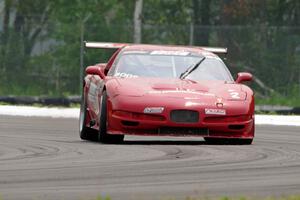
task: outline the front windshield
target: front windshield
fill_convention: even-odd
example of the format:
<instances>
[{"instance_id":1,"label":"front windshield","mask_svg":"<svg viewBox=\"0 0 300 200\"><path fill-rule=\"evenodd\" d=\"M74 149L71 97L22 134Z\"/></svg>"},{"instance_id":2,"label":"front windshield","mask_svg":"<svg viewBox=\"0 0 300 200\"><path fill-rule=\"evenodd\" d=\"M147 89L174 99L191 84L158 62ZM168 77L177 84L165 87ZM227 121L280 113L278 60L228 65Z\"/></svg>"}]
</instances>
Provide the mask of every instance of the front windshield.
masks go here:
<instances>
[{"instance_id":1,"label":"front windshield","mask_svg":"<svg viewBox=\"0 0 300 200\"><path fill-rule=\"evenodd\" d=\"M185 52L180 55L168 55L156 54L152 52L135 53L127 52L123 52L115 66L114 72L114 76L126 78L135 77L149 77L172 78L179 78L181 74L188 68L204 58L199 55L186 55L190 52ZM215 80L232 81L232 78L228 70L223 62L219 58L211 57L206 57L206 59L202 62L198 68L187 76L185 78L197 81L198 80Z\"/></svg>"},{"instance_id":2,"label":"front windshield","mask_svg":"<svg viewBox=\"0 0 300 200\"><path fill-rule=\"evenodd\" d=\"M194 71L185 77L185 78L193 80L217 80L232 81L233 79L229 71L225 65L222 61L216 58L206 58Z\"/></svg>"}]
</instances>

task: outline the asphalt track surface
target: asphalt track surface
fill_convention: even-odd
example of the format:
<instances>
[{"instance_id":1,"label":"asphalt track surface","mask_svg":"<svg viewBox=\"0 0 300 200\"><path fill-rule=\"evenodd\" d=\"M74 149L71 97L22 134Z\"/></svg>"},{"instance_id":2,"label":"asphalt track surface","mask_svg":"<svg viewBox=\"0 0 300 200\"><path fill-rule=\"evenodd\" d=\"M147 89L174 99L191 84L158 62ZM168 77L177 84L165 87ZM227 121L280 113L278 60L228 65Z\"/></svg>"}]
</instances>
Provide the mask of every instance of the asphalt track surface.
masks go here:
<instances>
[{"instance_id":1,"label":"asphalt track surface","mask_svg":"<svg viewBox=\"0 0 300 200\"><path fill-rule=\"evenodd\" d=\"M129 137L125 137L125 143L121 145L106 145L94 142L80 140L77 131L78 125L76 119L63 119L45 118L0 116L0 196L4 199L38 199L65 199L94 199L98 196L109 196L113 199L167 199L171 198L182 199L188 197L225 196L223 195L236 196L249 195L253 197L277 196L293 194L300 194L300 127L276 126L257 126L256 137L253 145L244 146L232 145L206 145L201 138Z\"/></svg>"}]
</instances>

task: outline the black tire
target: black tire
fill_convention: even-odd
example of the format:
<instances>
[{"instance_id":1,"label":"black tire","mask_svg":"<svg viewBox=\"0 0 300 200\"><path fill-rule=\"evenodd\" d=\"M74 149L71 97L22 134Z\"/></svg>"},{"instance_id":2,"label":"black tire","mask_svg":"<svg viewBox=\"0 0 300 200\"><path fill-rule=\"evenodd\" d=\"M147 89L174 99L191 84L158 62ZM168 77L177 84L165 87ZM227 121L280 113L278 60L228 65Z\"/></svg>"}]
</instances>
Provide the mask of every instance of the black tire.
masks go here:
<instances>
[{"instance_id":1,"label":"black tire","mask_svg":"<svg viewBox=\"0 0 300 200\"><path fill-rule=\"evenodd\" d=\"M96 141L97 139L97 131L89 127L86 127L85 122L86 121L87 105L86 98L85 100L84 95L82 95L81 102L80 110L79 123L79 134L81 139L84 140L89 140Z\"/></svg>"},{"instance_id":2,"label":"black tire","mask_svg":"<svg viewBox=\"0 0 300 200\"><path fill-rule=\"evenodd\" d=\"M215 138L204 138L206 143L208 144L212 144L227 145L251 145L253 141L253 139L241 139L237 138L231 139Z\"/></svg>"},{"instance_id":3,"label":"black tire","mask_svg":"<svg viewBox=\"0 0 300 200\"><path fill-rule=\"evenodd\" d=\"M111 143L109 144L115 143L119 143L123 142L124 138L124 135L112 135L107 133L107 95L106 91L104 91L100 102L100 121L99 125L100 125L99 129L98 138L99 142L104 143Z\"/></svg>"}]
</instances>

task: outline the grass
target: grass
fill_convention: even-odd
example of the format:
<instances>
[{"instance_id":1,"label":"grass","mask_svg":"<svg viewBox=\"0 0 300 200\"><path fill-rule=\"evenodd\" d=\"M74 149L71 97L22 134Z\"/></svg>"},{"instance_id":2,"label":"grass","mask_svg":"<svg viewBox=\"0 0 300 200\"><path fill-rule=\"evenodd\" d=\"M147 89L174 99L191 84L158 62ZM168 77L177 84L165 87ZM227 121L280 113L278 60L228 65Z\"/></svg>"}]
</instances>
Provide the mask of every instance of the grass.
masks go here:
<instances>
[{"instance_id":1,"label":"grass","mask_svg":"<svg viewBox=\"0 0 300 200\"><path fill-rule=\"evenodd\" d=\"M300 107L300 97L296 97L298 96L294 97L277 97L261 98L256 98L255 102L257 106L258 105L272 105L287 106L296 107Z\"/></svg>"},{"instance_id":2,"label":"grass","mask_svg":"<svg viewBox=\"0 0 300 200\"><path fill-rule=\"evenodd\" d=\"M267 197L261 198L263 197L247 197L243 196L239 197L231 197L225 196L217 198L203 197L191 197L189 196L182 199L174 198L170 198L166 199L162 198L162 200L300 200L300 195L288 195L290 196L272 197ZM101 200L103 200L102 198Z\"/></svg>"},{"instance_id":3,"label":"grass","mask_svg":"<svg viewBox=\"0 0 300 200\"><path fill-rule=\"evenodd\" d=\"M34 103L32 104L17 104L19 106L27 106L40 107L38 108L44 107L55 108L59 107L57 108L80 108L80 103L72 103L68 106L56 105L46 105L38 103ZM0 100L0 106L7 106L11 105L12 106L17 105L15 104L14 104L6 102L1 102Z\"/></svg>"},{"instance_id":4,"label":"grass","mask_svg":"<svg viewBox=\"0 0 300 200\"><path fill-rule=\"evenodd\" d=\"M290 196L273 197L266 197L262 198L256 197L247 197L243 196L239 197L231 197L225 196L217 198L211 198L205 197L207 198L191 197L187 197L184 199L182 200L300 200L300 195L288 195Z\"/></svg>"},{"instance_id":5,"label":"grass","mask_svg":"<svg viewBox=\"0 0 300 200\"><path fill-rule=\"evenodd\" d=\"M153 199L170 200L300 200L300 194L298 195L293 195L281 196L273 197L275 196L261 197L254 197L249 196L231 197L227 196L217 197L206 197L208 196L200 197L195 197L189 196L182 198L171 197L167 198L155 198ZM84 200L113 200L109 195L103 196L100 195L95 198L89 199L81 199ZM4 200L2 197L1 193L0 196L0 200ZM133 199L137 199L139 198L135 198ZM141 199L143 199L142 197Z\"/></svg>"},{"instance_id":6,"label":"grass","mask_svg":"<svg viewBox=\"0 0 300 200\"><path fill-rule=\"evenodd\" d=\"M155 198L153 199L170 200L300 200L300 195L289 195L289 196L271 197L245 197L247 196L233 197L226 196L218 197L195 197L189 196L182 198L171 197L167 198ZM91 200L114 200L109 196L104 196L106 197L100 196L98 196L94 199ZM133 198L136 199L138 198ZM1 200L1 196L0 199Z\"/></svg>"},{"instance_id":7,"label":"grass","mask_svg":"<svg viewBox=\"0 0 300 200\"><path fill-rule=\"evenodd\" d=\"M255 114L262 115L277 115L280 114L274 111L259 111L255 110Z\"/></svg>"},{"instance_id":8,"label":"grass","mask_svg":"<svg viewBox=\"0 0 300 200\"><path fill-rule=\"evenodd\" d=\"M110 200L112 199L108 196L102 197L103 196L99 196L94 200ZM0 198L0 200L1 200L1 199Z\"/></svg>"},{"instance_id":9,"label":"grass","mask_svg":"<svg viewBox=\"0 0 300 200\"><path fill-rule=\"evenodd\" d=\"M0 100L0 105L4 106L8 105L12 105L12 104L5 102L1 102ZM1 200L1 199L0 198L0 200Z\"/></svg>"},{"instance_id":10,"label":"grass","mask_svg":"<svg viewBox=\"0 0 300 200\"><path fill-rule=\"evenodd\" d=\"M242 197L237 198L223 197L218 199L223 200L300 200L300 195L290 195L288 196L272 197L259 198L257 197L246 197L242 196Z\"/></svg>"},{"instance_id":11,"label":"grass","mask_svg":"<svg viewBox=\"0 0 300 200\"><path fill-rule=\"evenodd\" d=\"M243 196L239 197L231 197L225 196L217 198L203 197L193 197L189 196L182 199L176 198L161 198L161 200L300 200L300 195L289 195L289 196L271 197L266 197L262 198L256 197L247 197ZM113 200L110 196L102 197L103 196L99 196L94 200ZM157 199L156 197L155 199Z\"/></svg>"},{"instance_id":12,"label":"grass","mask_svg":"<svg viewBox=\"0 0 300 200\"><path fill-rule=\"evenodd\" d=\"M281 94L277 92L275 92L271 94L270 93L268 97L263 97L259 95L256 95L255 98L255 103L258 105L278 105L283 106L300 107L300 88L298 87L294 87L293 89L289 90L288 89L289 93L287 94Z\"/></svg>"},{"instance_id":13,"label":"grass","mask_svg":"<svg viewBox=\"0 0 300 200\"><path fill-rule=\"evenodd\" d=\"M69 107L72 108L80 108L80 103L71 103Z\"/></svg>"}]
</instances>

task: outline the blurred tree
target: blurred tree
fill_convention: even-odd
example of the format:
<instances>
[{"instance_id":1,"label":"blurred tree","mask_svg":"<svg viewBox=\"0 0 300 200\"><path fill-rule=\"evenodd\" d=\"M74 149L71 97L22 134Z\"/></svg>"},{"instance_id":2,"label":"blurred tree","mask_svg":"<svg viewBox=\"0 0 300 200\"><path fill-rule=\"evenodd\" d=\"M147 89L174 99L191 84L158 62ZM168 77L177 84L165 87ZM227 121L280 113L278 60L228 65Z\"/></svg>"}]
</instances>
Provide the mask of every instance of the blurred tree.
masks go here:
<instances>
[{"instance_id":1,"label":"blurred tree","mask_svg":"<svg viewBox=\"0 0 300 200\"><path fill-rule=\"evenodd\" d=\"M209 43L209 26L211 23L211 0L193 0L192 6L193 12L193 22L196 27L194 30L194 44L196 45L203 46L207 46Z\"/></svg>"},{"instance_id":2,"label":"blurred tree","mask_svg":"<svg viewBox=\"0 0 300 200\"><path fill-rule=\"evenodd\" d=\"M5 55L10 53L11 49L17 46L7 45L9 43L18 43L17 45L19 48L20 54L24 56L21 63L17 63L21 66L23 66L24 62L31 54L36 41L38 40L38 38L42 33L48 20L53 7L53 4L47 1L31 0L25 0L21 1L15 0L5 0L4 8L5 12L3 20L3 35L1 43L3 44L2 53ZM4 59L8 61L8 58Z\"/></svg>"},{"instance_id":3,"label":"blurred tree","mask_svg":"<svg viewBox=\"0 0 300 200\"><path fill-rule=\"evenodd\" d=\"M134 19L133 18L134 26L134 33L133 38L134 43L141 43L142 37L142 32L141 34L142 28L142 12L143 4L143 0L136 0L135 2Z\"/></svg>"},{"instance_id":4,"label":"blurred tree","mask_svg":"<svg viewBox=\"0 0 300 200\"><path fill-rule=\"evenodd\" d=\"M55 22L52 27L51 34L51 38L55 39L56 44L51 52L51 56L47 58L55 61L54 71L60 70L60 74L66 74L70 77L79 77L80 64L79 57L81 38L81 30L84 29L84 40L89 41L103 41L107 42L112 41L125 42L132 41L133 29L132 23L134 6L134 2L130 0L112 0L108 1L104 0L79 0L75 1L63 0L56 0L55 8L51 17L51 21ZM86 66L93 63L105 62L111 54L111 51L88 50L84 57L85 62L84 65ZM78 85L74 84L74 80L72 79L65 81L64 85L61 85L60 92L69 91L70 93L74 93L78 92L79 78L77 80ZM35 63L36 67L40 65L39 63Z\"/></svg>"},{"instance_id":5,"label":"blurred tree","mask_svg":"<svg viewBox=\"0 0 300 200\"><path fill-rule=\"evenodd\" d=\"M144 31L140 34L144 43L179 44L187 44L221 46L229 47L227 62L234 73L242 70L253 72L255 76L254 88L261 96L270 96L273 90L279 94L289 95L291 88L299 87L300 33L300 0L295 0L148 0L143 2L142 25L138 25ZM135 7L139 1L133 0L53 0L49 1L33 0L3 0L4 5L1 18L0 39L0 93L11 93L61 95L74 94L78 93L79 55L81 30L84 30L84 40L123 42L134 42L134 28L133 23ZM85 55L86 65L98 62L105 62L111 52L89 50ZM44 50L39 46L45 46Z\"/></svg>"},{"instance_id":6,"label":"blurred tree","mask_svg":"<svg viewBox=\"0 0 300 200\"><path fill-rule=\"evenodd\" d=\"M0 47L0 60L1 58L0 68L3 73L0 74L2 80L5 85L4 90L10 91L17 85L23 85L28 80L24 74L28 71L27 64L30 60L31 56L33 56L33 50L37 43L42 40L42 35L46 35L46 28L49 17L53 8L53 2L34 0L5 0L4 3L3 29L0 36L1 40ZM13 84L10 80L14 79Z\"/></svg>"},{"instance_id":7,"label":"blurred tree","mask_svg":"<svg viewBox=\"0 0 300 200\"><path fill-rule=\"evenodd\" d=\"M147 43L176 44L188 44L189 40L190 30L189 25L191 22L191 0L166 0L162 1L156 0L149 0L144 3L143 20L144 26L143 40Z\"/></svg>"}]
</instances>

